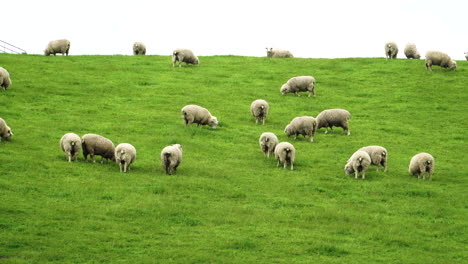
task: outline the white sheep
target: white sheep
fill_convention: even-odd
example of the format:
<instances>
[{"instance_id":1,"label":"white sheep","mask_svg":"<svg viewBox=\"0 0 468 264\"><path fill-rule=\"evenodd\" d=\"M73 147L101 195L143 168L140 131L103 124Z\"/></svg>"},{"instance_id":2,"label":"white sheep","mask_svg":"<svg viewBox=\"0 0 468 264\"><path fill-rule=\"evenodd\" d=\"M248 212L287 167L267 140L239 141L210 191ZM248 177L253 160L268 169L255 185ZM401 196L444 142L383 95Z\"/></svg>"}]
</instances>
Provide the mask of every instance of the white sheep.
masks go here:
<instances>
[{"instance_id":1,"label":"white sheep","mask_svg":"<svg viewBox=\"0 0 468 264\"><path fill-rule=\"evenodd\" d=\"M250 108L252 114L255 118L256 119L256 123L257 125L260 120L264 126L266 118L268 114L269 109L269 105L265 100L259 99L252 102Z\"/></svg>"},{"instance_id":2,"label":"white sheep","mask_svg":"<svg viewBox=\"0 0 468 264\"><path fill-rule=\"evenodd\" d=\"M344 168L346 175L348 175L354 172L355 174L355 179L358 179L358 175L360 174L362 175L362 179L365 179L365 174L369 167L371 163L371 159L368 153L364 151L360 150L358 150L351 156Z\"/></svg>"},{"instance_id":3,"label":"white sheep","mask_svg":"<svg viewBox=\"0 0 468 264\"><path fill-rule=\"evenodd\" d=\"M293 93L297 96L301 96L297 93L299 92L303 92L308 91L309 93L309 98L311 95L315 96L315 84L316 82L314 77L310 76L298 76L290 79L284 84L280 87L280 92L284 95L287 93Z\"/></svg>"},{"instance_id":4,"label":"white sheep","mask_svg":"<svg viewBox=\"0 0 468 264\"><path fill-rule=\"evenodd\" d=\"M386 58L389 59L396 59L398 52L398 48L396 43L394 42L387 42L385 45L385 50Z\"/></svg>"},{"instance_id":5,"label":"white sheep","mask_svg":"<svg viewBox=\"0 0 468 264\"><path fill-rule=\"evenodd\" d=\"M5 90L12 84L9 73L5 68L1 67L0 68L0 87L3 87L3 90Z\"/></svg>"},{"instance_id":6,"label":"white sheep","mask_svg":"<svg viewBox=\"0 0 468 264\"><path fill-rule=\"evenodd\" d=\"M67 134L63 135L60 141L60 145L62 150L66 155L69 162L74 161L76 161L78 156L82 149L82 143L81 139L77 134L73 133L65 133Z\"/></svg>"},{"instance_id":7,"label":"white sheep","mask_svg":"<svg viewBox=\"0 0 468 264\"><path fill-rule=\"evenodd\" d=\"M2 138L3 139L9 141L11 137L13 134L10 128L6 123L4 120L5 119L0 118L0 142Z\"/></svg>"},{"instance_id":8,"label":"white sheep","mask_svg":"<svg viewBox=\"0 0 468 264\"><path fill-rule=\"evenodd\" d=\"M179 144L173 144L175 145L166 146L161 152L161 159L162 165L166 173L166 174L171 174L175 173L177 168L181 162L182 160L182 146Z\"/></svg>"},{"instance_id":9,"label":"white sheep","mask_svg":"<svg viewBox=\"0 0 468 264\"><path fill-rule=\"evenodd\" d=\"M410 161L409 168L409 172L413 175L417 175L419 180L422 177L425 181L426 177L426 173L427 174L429 175L429 179L431 182L432 178L432 175L434 171L434 165L435 167L434 159L432 155L428 153L419 153L412 157Z\"/></svg>"},{"instance_id":10,"label":"white sheep","mask_svg":"<svg viewBox=\"0 0 468 264\"><path fill-rule=\"evenodd\" d=\"M215 129L218 124L218 121L216 117L211 115L211 114L207 109L197 105L186 105L181 109L182 115L182 117L184 121L186 126L191 125L191 124L196 122L197 126L204 125L208 125L212 128Z\"/></svg>"},{"instance_id":11,"label":"white sheep","mask_svg":"<svg viewBox=\"0 0 468 264\"><path fill-rule=\"evenodd\" d=\"M133 54L136 55L145 55L146 53L146 46L141 42L135 42L133 46Z\"/></svg>"},{"instance_id":12,"label":"white sheep","mask_svg":"<svg viewBox=\"0 0 468 264\"><path fill-rule=\"evenodd\" d=\"M317 121L314 117L308 116L300 116L302 117L297 117L295 118L285 127L284 132L288 137L292 135L294 135L294 139L296 139L298 134L299 135L308 136L310 137L310 142L313 142L313 138L316 131L318 122Z\"/></svg>"},{"instance_id":13,"label":"white sheep","mask_svg":"<svg viewBox=\"0 0 468 264\"><path fill-rule=\"evenodd\" d=\"M388 171L387 170L387 162L388 154L387 150L383 147L379 146L368 146L360 149L359 150L367 152L370 156L372 165L376 165L377 167L377 171L378 171L381 164L384 168L384 172Z\"/></svg>"},{"instance_id":14,"label":"white sheep","mask_svg":"<svg viewBox=\"0 0 468 264\"><path fill-rule=\"evenodd\" d=\"M135 161L136 157L136 151L135 147L130 144L126 143L120 143L115 149L115 154L114 152L116 162L119 164L120 172L125 172L130 171L130 165Z\"/></svg>"},{"instance_id":15,"label":"white sheep","mask_svg":"<svg viewBox=\"0 0 468 264\"><path fill-rule=\"evenodd\" d=\"M286 50L277 49L269 48L271 49L266 48L267 52L267 57L276 58L285 58L294 57L292 53L290 51Z\"/></svg>"},{"instance_id":16,"label":"white sheep","mask_svg":"<svg viewBox=\"0 0 468 264\"><path fill-rule=\"evenodd\" d=\"M432 65L439 65L439 66L444 68L448 68L451 70L456 70L457 66L457 63L453 60L445 53L437 51L428 51L426 54L426 70L431 71L432 71Z\"/></svg>"},{"instance_id":17,"label":"white sheep","mask_svg":"<svg viewBox=\"0 0 468 264\"><path fill-rule=\"evenodd\" d=\"M283 168L286 168L288 162L290 165L290 169L293 170L293 166L295 158L295 149L293 145L291 143L287 142L282 142L277 144L274 151L275 157L277 161L277 166L279 166L281 162L282 164L283 162Z\"/></svg>"},{"instance_id":18,"label":"white sheep","mask_svg":"<svg viewBox=\"0 0 468 264\"><path fill-rule=\"evenodd\" d=\"M181 65L184 61L186 64L186 65L190 64L199 65L199 58L196 56L194 54L191 50L187 49L177 49L173 51L172 62L174 68L177 61L179 62L179 67L181 67Z\"/></svg>"},{"instance_id":19,"label":"white sheep","mask_svg":"<svg viewBox=\"0 0 468 264\"><path fill-rule=\"evenodd\" d=\"M44 51L44 53L47 57L48 56L51 54L56 55L56 53L60 53L63 55L68 55L70 47L70 41L65 39L60 39L62 40L57 40L51 41L49 42L47 47Z\"/></svg>"},{"instance_id":20,"label":"white sheep","mask_svg":"<svg viewBox=\"0 0 468 264\"><path fill-rule=\"evenodd\" d=\"M417 50L416 45L412 43L408 43L405 48L404 51L405 56L409 59L420 59L420 55L418 51Z\"/></svg>"},{"instance_id":21,"label":"white sheep","mask_svg":"<svg viewBox=\"0 0 468 264\"><path fill-rule=\"evenodd\" d=\"M468 52L465 52L464 54L467 61L468 61Z\"/></svg>"},{"instance_id":22,"label":"white sheep","mask_svg":"<svg viewBox=\"0 0 468 264\"><path fill-rule=\"evenodd\" d=\"M265 132L263 133L262 133L259 139L259 143L262 150L265 156L269 157L271 153L272 154L273 154L276 146L279 142L277 137L274 133L270 132Z\"/></svg>"},{"instance_id":23,"label":"white sheep","mask_svg":"<svg viewBox=\"0 0 468 264\"><path fill-rule=\"evenodd\" d=\"M325 133L328 133L328 129L329 127L333 133L333 126L337 127L341 127L343 128L343 132L347 133L348 137L350 135L349 126L350 113L346 110L342 109L329 109L323 111L317 115L316 120L317 118L317 129L319 129L323 127L327 128L326 129Z\"/></svg>"},{"instance_id":24,"label":"white sheep","mask_svg":"<svg viewBox=\"0 0 468 264\"><path fill-rule=\"evenodd\" d=\"M93 163L95 163L95 155L99 155L102 157L101 162L102 164L103 159L115 161L115 147L112 141L102 136L95 134L85 134L82 138L82 142L83 154L86 162L88 154L91 156Z\"/></svg>"}]
</instances>

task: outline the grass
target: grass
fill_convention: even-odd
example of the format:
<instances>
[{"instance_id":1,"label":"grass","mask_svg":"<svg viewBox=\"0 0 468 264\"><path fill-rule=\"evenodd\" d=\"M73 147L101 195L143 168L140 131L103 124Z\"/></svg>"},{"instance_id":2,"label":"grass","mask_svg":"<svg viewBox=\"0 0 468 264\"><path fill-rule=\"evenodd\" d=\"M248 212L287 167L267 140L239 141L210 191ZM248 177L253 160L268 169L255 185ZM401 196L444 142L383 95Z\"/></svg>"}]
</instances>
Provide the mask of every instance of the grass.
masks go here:
<instances>
[{"instance_id":1,"label":"grass","mask_svg":"<svg viewBox=\"0 0 468 264\"><path fill-rule=\"evenodd\" d=\"M170 56L84 56L54 57L0 54L0 65L9 70L13 83L6 92L0 92L0 116L7 121L15 135L10 142L0 141L0 263L461 263L467 260L467 162L468 62L459 61L456 73L435 67L433 72L426 72L423 60L387 60L380 58L322 59L277 59L231 56L201 57L200 67L172 68ZM136 147L138 155L130 173L119 173L118 165L111 163L85 163L81 155L78 162L68 163L59 146L60 137L67 132L100 134L109 138L116 144L128 141ZM311 143L301 137L296 140L284 136L283 129L292 118L302 115L315 115L328 108L345 108L351 112L350 136L340 135L341 129L326 135L320 129ZM388 173L369 170L364 181L344 175L343 168L350 155L360 147L373 144L385 146L389 153ZM294 171L277 168L273 158L265 159L258 145L258 137L265 131L274 132L280 140L293 143L297 151ZM186 104L197 104L207 108L221 121L217 129L185 127L179 110ZM279 89L291 76L312 75L317 79L316 97L281 95ZM432 182L419 180L407 172L410 157L420 152L429 152L435 157L436 169ZM158 156L163 147L175 143L183 144L184 158L176 175L165 175ZM250 103L259 97L270 103L270 114L265 125L256 125L249 111Z\"/></svg>"}]
</instances>

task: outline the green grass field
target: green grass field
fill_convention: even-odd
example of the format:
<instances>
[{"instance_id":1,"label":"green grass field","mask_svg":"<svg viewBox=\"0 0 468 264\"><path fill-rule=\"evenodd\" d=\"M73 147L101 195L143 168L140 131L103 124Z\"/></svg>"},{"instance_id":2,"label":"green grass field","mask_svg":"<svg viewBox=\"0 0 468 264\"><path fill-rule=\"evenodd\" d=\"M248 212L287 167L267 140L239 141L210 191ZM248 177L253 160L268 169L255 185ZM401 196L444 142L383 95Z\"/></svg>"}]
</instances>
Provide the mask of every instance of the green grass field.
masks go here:
<instances>
[{"instance_id":1,"label":"green grass field","mask_svg":"<svg viewBox=\"0 0 468 264\"><path fill-rule=\"evenodd\" d=\"M0 263L465 263L468 258L468 206L467 197L468 61L459 61L456 73L433 66L433 72L426 72L423 60L387 60L383 58L323 59L277 59L231 56L200 57L200 67L173 68L170 56L52 56L0 54L0 65L10 72L13 84L7 91L0 91L0 114L15 134L10 142L0 141ZM101 134L117 144L127 142L137 147L137 158L129 173L120 173L116 163L86 163L80 154L78 162L68 163L59 145L60 138L67 132ZM304 115L316 116L320 111L331 108L343 108L351 111L350 136L341 135L341 127L332 134L324 134L324 128L318 131L312 143L300 136L297 140L285 137L283 130L293 117ZM389 151L388 173L370 169L363 181L344 175L343 166L355 150L366 145L382 145ZM289 141L296 147L296 162L293 171L277 168L275 158L265 159L258 144L260 133L273 131L281 141ZM210 110L220 123L216 130L198 126L185 127L179 110L186 104L198 104ZM317 79L316 97L280 95L279 87L292 76L311 75ZM434 155L436 167L432 182L419 180L408 173L409 159L421 151ZM175 143L183 144L184 156L176 175L165 175L160 162L160 152L164 146ZM249 110L251 101L262 98L270 103L270 112L265 125L257 125Z\"/></svg>"}]
</instances>

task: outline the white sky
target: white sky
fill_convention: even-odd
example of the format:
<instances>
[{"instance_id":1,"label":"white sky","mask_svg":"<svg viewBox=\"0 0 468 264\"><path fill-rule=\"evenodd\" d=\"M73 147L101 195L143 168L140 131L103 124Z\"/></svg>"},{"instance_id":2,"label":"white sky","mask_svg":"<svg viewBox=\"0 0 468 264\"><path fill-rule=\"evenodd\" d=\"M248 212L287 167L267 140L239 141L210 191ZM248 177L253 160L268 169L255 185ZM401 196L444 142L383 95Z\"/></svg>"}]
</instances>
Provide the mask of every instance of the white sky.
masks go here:
<instances>
[{"instance_id":1,"label":"white sky","mask_svg":"<svg viewBox=\"0 0 468 264\"><path fill-rule=\"evenodd\" d=\"M170 55L175 48L190 48L197 55L223 55L266 56L266 47L289 49L295 57L318 58L357 57L384 57L384 43L389 40L396 42L400 50L398 57L404 59L403 48L409 42L415 43L422 56L429 50L438 50L448 53L453 59L464 60L464 52L468 51L468 0L353 0L289 0L285 1L227 0L182 0L178 1L154 0L113 1L99 0L5 0L0 4L1 32L0 39L22 48L30 54L41 54L50 40L65 38L71 41L70 55L93 54L132 54L132 46L135 41L142 41L147 46L147 54Z\"/></svg>"}]
</instances>

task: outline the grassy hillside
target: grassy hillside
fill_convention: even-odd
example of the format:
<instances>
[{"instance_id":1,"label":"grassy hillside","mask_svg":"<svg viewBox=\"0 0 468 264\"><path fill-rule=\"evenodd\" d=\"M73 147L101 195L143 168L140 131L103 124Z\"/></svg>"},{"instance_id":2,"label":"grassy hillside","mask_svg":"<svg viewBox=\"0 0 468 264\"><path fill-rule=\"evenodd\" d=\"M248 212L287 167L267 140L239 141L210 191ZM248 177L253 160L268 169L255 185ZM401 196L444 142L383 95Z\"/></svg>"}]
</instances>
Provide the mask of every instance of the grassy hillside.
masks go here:
<instances>
[{"instance_id":1,"label":"grassy hillside","mask_svg":"<svg viewBox=\"0 0 468 264\"><path fill-rule=\"evenodd\" d=\"M331 59L276 59L229 56L200 57L200 67L172 68L170 56L86 56L54 57L0 54L0 65L9 70L13 83L9 90L0 93L0 116L7 121L15 135L10 142L0 141L0 263L461 263L468 258L467 197L468 62L459 61L457 73L435 67L433 72L426 72L423 60L386 60L381 58ZM119 173L118 165L111 163L85 163L81 154L78 162L69 163L60 149L59 140L66 132L101 134L116 143L132 143L137 148L137 158L129 174ZM284 136L283 129L293 117L304 115L315 115L328 108L345 108L351 112L350 136L342 135L339 127L334 134L324 134L324 129L318 130L313 144L300 137L296 140ZM343 167L349 157L360 147L373 144L385 146L389 153L388 173L378 172L372 166L365 181L344 175ZM297 151L294 171L277 168L275 159L265 159L258 145L258 137L265 131L274 132L280 140L293 143ZM218 129L184 126L179 110L186 104L197 104L207 108L221 121ZM312 75L317 79L316 97L280 95L280 84L297 75ZM420 152L430 152L435 158L436 169L432 182L419 180L407 172L410 157ZM175 142L183 145L184 157L176 175L164 175L159 156L162 148ZM261 98L270 102L270 114L265 125L257 125L249 110L251 101Z\"/></svg>"}]
</instances>

